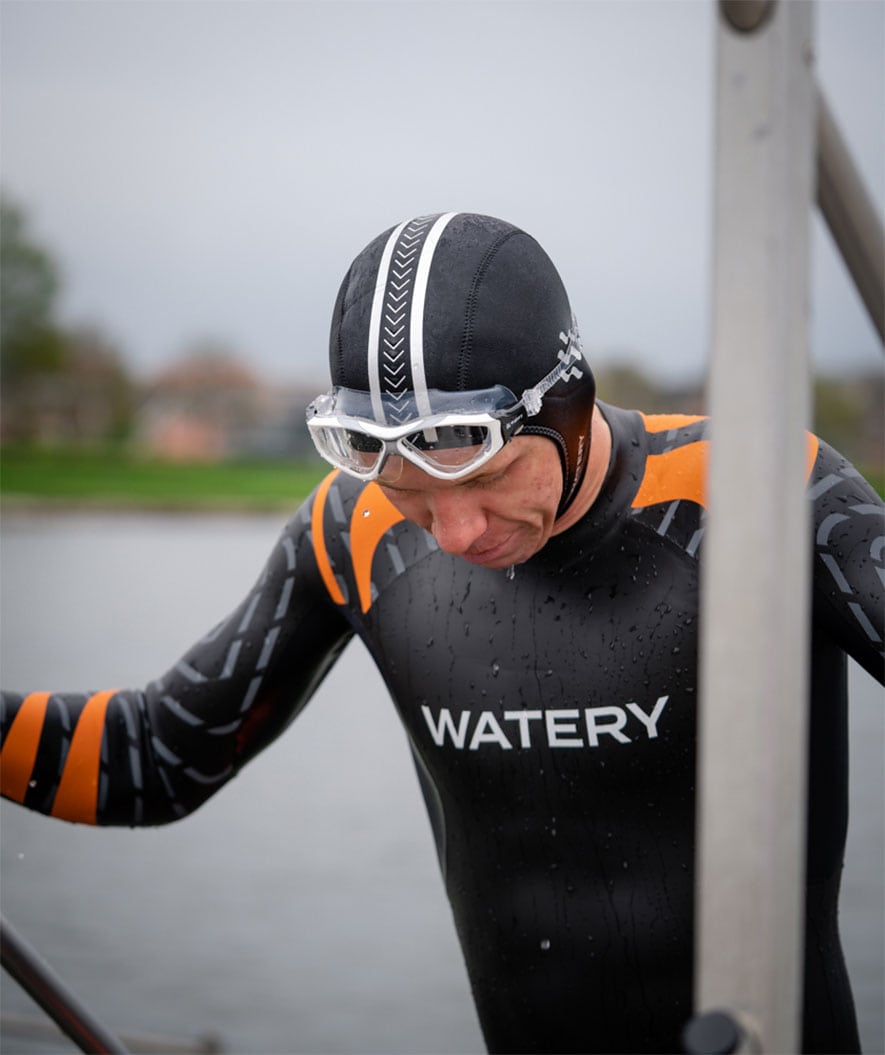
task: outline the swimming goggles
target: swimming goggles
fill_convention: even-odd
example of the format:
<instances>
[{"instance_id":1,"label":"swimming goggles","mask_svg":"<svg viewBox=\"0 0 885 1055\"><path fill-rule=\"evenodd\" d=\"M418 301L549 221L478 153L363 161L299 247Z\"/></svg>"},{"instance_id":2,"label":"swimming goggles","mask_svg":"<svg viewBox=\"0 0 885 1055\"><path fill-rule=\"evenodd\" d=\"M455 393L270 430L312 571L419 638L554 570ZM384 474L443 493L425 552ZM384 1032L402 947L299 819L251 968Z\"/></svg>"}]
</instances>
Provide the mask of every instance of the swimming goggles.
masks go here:
<instances>
[{"instance_id":1,"label":"swimming goggles","mask_svg":"<svg viewBox=\"0 0 885 1055\"><path fill-rule=\"evenodd\" d=\"M540 411L544 394L570 370L579 352L565 355L562 361L534 387L524 391L520 400L505 386L465 392L426 390L419 397L412 392L397 396L337 387L314 400L307 408L307 425L317 451L323 458L349 475L362 479L394 483L400 476L406 460L436 479L457 480L474 472L491 459L525 426L527 419Z\"/></svg>"}]
</instances>

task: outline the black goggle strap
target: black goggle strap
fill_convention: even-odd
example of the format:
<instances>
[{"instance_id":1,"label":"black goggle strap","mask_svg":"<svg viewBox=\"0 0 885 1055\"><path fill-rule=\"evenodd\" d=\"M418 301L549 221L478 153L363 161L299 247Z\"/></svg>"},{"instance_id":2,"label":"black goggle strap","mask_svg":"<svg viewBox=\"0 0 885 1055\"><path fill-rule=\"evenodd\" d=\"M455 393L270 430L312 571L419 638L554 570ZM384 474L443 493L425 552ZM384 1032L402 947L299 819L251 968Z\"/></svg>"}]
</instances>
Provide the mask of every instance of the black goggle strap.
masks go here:
<instances>
[{"instance_id":1,"label":"black goggle strap","mask_svg":"<svg viewBox=\"0 0 885 1055\"><path fill-rule=\"evenodd\" d=\"M525 407L520 403L511 409L505 412L498 417L501 426L503 438L505 443L510 441L514 436L521 432L526 422L527 414Z\"/></svg>"}]
</instances>

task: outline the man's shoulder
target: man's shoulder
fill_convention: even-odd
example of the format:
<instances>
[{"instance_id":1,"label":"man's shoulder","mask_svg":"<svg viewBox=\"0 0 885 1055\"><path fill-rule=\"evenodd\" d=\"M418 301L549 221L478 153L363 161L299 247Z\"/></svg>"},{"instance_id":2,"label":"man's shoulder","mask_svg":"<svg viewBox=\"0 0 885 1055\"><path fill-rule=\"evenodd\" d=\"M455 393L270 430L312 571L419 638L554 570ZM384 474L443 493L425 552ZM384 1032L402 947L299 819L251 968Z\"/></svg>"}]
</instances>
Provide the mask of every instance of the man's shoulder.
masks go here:
<instances>
[{"instance_id":1,"label":"man's shoulder","mask_svg":"<svg viewBox=\"0 0 885 1055\"><path fill-rule=\"evenodd\" d=\"M384 522L390 525L404 518L384 496L377 483L354 478L335 468L325 476L303 503L297 514L315 533L319 532L331 538L343 531L350 532L359 517L361 521L370 520L373 525Z\"/></svg>"},{"instance_id":2,"label":"man's shoulder","mask_svg":"<svg viewBox=\"0 0 885 1055\"><path fill-rule=\"evenodd\" d=\"M400 575L415 563L438 550L432 536L406 521L403 516L386 498L377 483L358 480L336 470L327 475L314 492L309 513L314 555L320 574L333 601L340 606L350 606L364 613L368 611L381 588Z\"/></svg>"},{"instance_id":3,"label":"man's shoulder","mask_svg":"<svg viewBox=\"0 0 885 1055\"><path fill-rule=\"evenodd\" d=\"M709 447L708 436L709 419L703 415L684 413L650 413L606 408L606 415L612 428L616 446L629 455L624 464L636 481L631 503L634 512L647 507L687 500L701 507L706 507L705 482Z\"/></svg>"},{"instance_id":4,"label":"man's shoulder","mask_svg":"<svg viewBox=\"0 0 885 1055\"><path fill-rule=\"evenodd\" d=\"M638 413L648 440L649 454L660 454L692 443L703 442L708 439L709 418L705 415L682 413L657 413L651 414L639 411Z\"/></svg>"}]
</instances>

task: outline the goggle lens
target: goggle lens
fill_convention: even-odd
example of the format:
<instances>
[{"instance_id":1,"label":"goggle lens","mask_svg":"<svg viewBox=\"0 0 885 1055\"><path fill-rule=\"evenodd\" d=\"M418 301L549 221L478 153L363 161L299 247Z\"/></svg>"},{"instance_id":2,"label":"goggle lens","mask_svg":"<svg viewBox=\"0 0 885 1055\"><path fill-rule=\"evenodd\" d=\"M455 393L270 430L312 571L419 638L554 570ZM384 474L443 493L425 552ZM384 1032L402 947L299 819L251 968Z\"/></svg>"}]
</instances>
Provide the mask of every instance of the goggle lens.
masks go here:
<instances>
[{"instance_id":1,"label":"goggle lens","mask_svg":"<svg viewBox=\"0 0 885 1055\"><path fill-rule=\"evenodd\" d=\"M352 430L335 426L324 426L312 430L312 437L320 454L334 464L358 475L371 475L375 468L384 449L383 441Z\"/></svg>"},{"instance_id":2,"label":"goggle lens","mask_svg":"<svg viewBox=\"0 0 885 1055\"><path fill-rule=\"evenodd\" d=\"M485 448L489 441L490 429L484 425L472 424L468 425L450 425L427 429L410 434L403 440L416 450L430 453L468 449Z\"/></svg>"}]
</instances>

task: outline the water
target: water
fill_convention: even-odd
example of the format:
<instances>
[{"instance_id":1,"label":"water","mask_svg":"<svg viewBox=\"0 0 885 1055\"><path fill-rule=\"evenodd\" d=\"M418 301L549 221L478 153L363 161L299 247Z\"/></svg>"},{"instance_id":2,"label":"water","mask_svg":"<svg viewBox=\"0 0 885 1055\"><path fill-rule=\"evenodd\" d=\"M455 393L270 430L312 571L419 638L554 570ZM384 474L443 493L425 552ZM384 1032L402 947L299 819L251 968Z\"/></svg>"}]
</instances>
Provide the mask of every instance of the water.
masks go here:
<instances>
[{"instance_id":1,"label":"water","mask_svg":"<svg viewBox=\"0 0 885 1055\"><path fill-rule=\"evenodd\" d=\"M136 831L70 827L5 804L2 809L2 908L10 920L37 947L99 1018L115 1029L185 1037L215 1032L230 1052L480 1052L483 1047L437 866L429 828L404 739L383 687L358 644L353 644L294 726L217 796L182 824ZM258 573L281 525L280 517L6 516L0 532L0 680L5 687L79 689L141 685L157 674L239 601ZM882 994L883 878L883 714L881 689L854 669L852 821L841 921L867 1052L883 1052ZM15 984L3 979L3 1014L41 1014ZM64 1046L3 1036L4 1052L60 1051Z\"/></svg>"}]
</instances>

